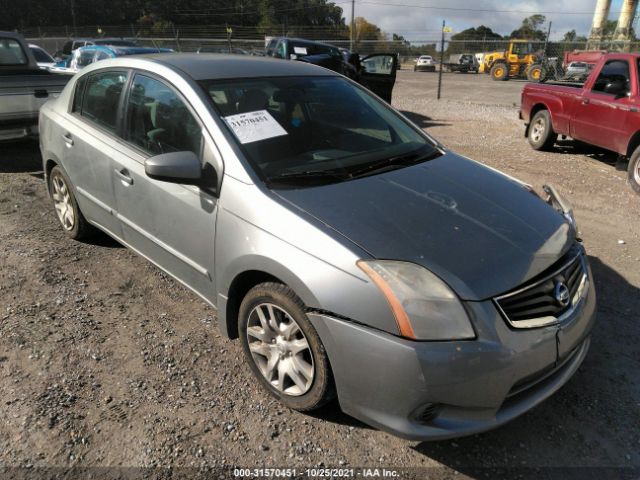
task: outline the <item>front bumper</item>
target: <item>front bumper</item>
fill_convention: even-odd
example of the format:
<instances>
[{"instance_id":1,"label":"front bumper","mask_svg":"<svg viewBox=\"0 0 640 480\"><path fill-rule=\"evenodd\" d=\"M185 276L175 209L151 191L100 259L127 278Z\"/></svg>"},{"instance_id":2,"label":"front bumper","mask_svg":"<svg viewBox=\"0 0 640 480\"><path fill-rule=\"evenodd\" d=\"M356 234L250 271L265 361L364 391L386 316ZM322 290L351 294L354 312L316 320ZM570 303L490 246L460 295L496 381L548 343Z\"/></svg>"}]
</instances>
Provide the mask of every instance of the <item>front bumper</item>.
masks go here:
<instances>
[{"instance_id":1,"label":"front bumper","mask_svg":"<svg viewBox=\"0 0 640 480\"><path fill-rule=\"evenodd\" d=\"M341 407L344 412L368 424L410 440L438 440L468 435L492 429L519 416L549 397L570 379L584 359L589 347L589 334L595 318L596 302L592 279L589 275L590 287L581 304L563 324L528 330L510 329L491 301L468 303L478 335L471 341L416 342L401 338L360 325L317 313L310 313L309 317L324 343L331 363Z\"/></svg>"}]
</instances>

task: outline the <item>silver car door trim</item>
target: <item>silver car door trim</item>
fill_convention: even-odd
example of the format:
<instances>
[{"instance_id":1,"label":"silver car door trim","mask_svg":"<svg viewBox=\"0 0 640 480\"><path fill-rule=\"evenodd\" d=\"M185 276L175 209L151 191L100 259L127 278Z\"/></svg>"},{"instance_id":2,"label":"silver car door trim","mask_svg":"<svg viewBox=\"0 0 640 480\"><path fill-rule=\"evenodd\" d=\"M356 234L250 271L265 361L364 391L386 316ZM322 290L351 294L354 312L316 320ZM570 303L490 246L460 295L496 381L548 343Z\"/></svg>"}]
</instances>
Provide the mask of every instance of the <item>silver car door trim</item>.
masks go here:
<instances>
[{"instance_id":1,"label":"silver car door trim","mask_svg":"<svg viewBox=\"0 0 640 480\"><path fill-rule=\"evenodd\" d=\"M136 231L143 236L168 252L210 280L212 280L208 270L179 252L172 247L163 242L122 215L116 212L116 217L125 224Z\"/></svg>"},{"instance_id":2,"label":"silver car door trim","mask_svg":"<svg viewBox=\"0 0 640 480\"><path fill-rule=\"evenodd\" d=\"M112 215L116 215L115 214L114 210L106 204L94 196L89 193L81 187L75 186L75 190L84 197L98 206L105 210Z\"/></svg>"}]
</instances>

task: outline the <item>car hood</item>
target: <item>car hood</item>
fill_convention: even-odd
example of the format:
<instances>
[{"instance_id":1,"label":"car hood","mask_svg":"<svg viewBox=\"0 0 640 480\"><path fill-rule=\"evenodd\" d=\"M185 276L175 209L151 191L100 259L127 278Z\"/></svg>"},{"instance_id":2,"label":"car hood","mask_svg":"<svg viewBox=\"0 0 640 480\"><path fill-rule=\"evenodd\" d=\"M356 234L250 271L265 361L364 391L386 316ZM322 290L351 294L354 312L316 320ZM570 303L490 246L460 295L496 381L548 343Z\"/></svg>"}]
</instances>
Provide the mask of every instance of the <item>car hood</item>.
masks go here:
<instances>
[{"instance_id":1,"label":"car hood","mask_svg":"<svg viewBox=\"0 0 640 480\"><path fill-rule=\"evenodd\" d=\"M563 216L517 182L478 163L448 152L439 158L417 165L381 174L336 184L306 188L277 190L276 194L289 203L311 215L377 259L388 259L412 262L426 267L445 281L465 300L483 300L511 290L546 269L566 253L575 240L575 233Z\"/></svg>"}]
</instances>

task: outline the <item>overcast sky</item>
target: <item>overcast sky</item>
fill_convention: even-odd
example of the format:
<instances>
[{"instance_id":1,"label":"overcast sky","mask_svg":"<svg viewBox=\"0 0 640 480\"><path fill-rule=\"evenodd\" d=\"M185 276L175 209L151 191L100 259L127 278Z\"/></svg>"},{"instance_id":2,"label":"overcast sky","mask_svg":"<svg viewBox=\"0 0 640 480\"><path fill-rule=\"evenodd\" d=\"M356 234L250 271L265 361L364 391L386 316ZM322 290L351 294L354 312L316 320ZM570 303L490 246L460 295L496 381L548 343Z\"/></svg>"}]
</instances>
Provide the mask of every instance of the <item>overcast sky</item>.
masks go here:
<instances>
[{"instance_id":1,"label":"overcast sky","mask_svg":"<svg viewBox=\"0 0 640 480\"><path fill-rule=\"evenodd\" d=\"M355 0L355 15L364 17L371 22L376 24L388 33L398 33L410 40L433 40L438 38L443 18L452 27L454 33L470 27L485 25L503 35L508 34L519 26L523 18L539 11L552 21L552 39L561 38L565 32L574 29L580 34L587 35L591 26L596 0L425 0ZM348 24L351 14L349 0L335 0L343 9ZM610 17L616 20L623 0L613 0ZM425 7L443 7L447 9L413 8L400 5L419 5ZM473 11L469 9L484 11Z\"/></svg>"}]
</instances>

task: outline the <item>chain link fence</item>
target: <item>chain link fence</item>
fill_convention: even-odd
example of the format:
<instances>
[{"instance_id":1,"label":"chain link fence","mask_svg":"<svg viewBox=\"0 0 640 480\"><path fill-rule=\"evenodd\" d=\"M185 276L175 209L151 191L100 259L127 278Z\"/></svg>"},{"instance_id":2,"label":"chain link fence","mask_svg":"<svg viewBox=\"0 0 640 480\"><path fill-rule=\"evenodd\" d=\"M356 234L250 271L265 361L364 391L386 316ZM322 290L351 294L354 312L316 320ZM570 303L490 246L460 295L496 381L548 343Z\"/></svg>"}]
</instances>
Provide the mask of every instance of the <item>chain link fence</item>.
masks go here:
<instances>
[{"instance_id":1,"label":"chain link fence","mask_svg":"<svg viewBox=\"0 0 640 480\"><path fill-rule=\"evenodd\" d=\"M264 51L266 41L269 37L278 36L299 37L328 43L352 50L363 55L374 53L397 53L404 69L411 65L419 55L430 55L439 61L442 44L441 38L430 38L408 41L395 35L391 38L379 32L370 32L366 35L357 31L352 45L348 29L344 26L326 27L279 25L267 28L240 26L214 25L207 26L179 25L163 23L153 25L85 26L73 28L69 26L24 28L21 32L31 43L36 43L52 54L59 52L70 38L89 38L112 37L136 40L139 45L171 48L180 52L193 52L203 49L207 51L230 51L257 54ZM463 53L478 54L494 52L503 52L508 48L509 40L480 39L476 38L462 39L457 35L455 39L445 38L444 47L444 59L446 63L450 55ZM527 44L526 48L533 53L563 62L566 52L588 49L587 41L561 42L534 41ZM616 51L640 51L640 42L617 42L605 41L598 46L602 49Z\"/></svg>"}]
</instances>

